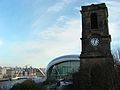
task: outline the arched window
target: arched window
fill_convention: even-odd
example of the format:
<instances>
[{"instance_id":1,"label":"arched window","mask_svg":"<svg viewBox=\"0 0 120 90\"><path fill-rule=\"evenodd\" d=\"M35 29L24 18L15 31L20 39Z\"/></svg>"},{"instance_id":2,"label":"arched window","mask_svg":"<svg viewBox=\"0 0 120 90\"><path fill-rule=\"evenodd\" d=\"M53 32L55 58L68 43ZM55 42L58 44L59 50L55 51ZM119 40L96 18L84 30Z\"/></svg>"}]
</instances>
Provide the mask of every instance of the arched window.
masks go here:
<instances>
[{"instance_id":1,"label":"arched window","mask_svg":"<svg viewBox=\"0 0 120 90\"><path fill-rule=\"evenodd\" d=\"M97 17L97 13L92 13L91 16L91 29L97 29L98 27L98 22Z\"/></svg>"}]
</instances>

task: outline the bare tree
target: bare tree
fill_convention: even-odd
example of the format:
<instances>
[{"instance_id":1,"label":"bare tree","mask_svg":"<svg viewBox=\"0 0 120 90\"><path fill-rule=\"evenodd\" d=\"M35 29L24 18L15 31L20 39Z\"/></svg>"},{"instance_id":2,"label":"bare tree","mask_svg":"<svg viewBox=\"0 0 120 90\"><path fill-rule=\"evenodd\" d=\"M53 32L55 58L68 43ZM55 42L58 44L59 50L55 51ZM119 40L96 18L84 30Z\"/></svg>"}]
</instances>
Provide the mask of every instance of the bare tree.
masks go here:
<instances>
[{"instance_id":1,"label":"bare tree","mask_svg":"<svg viewBox=\"0 0 120 90\"><path fill-rule=\"evenodd\" d=\"M113 55L113 56L115 64L116 65L120 67L120 48L116 50L112 53Z\"/></svg>"}]
</instances>

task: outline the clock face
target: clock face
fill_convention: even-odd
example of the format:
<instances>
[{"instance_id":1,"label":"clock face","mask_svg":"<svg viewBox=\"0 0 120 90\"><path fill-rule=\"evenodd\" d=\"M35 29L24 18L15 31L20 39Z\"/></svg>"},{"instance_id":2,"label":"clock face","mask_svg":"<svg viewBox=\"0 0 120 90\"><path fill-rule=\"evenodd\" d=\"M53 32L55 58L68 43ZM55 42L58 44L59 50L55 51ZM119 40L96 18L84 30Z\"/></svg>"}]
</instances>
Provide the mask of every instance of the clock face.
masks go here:
<instances>
[{"instance_id":1,"label":"clock face","mask_svg":"<svg viewBox=\"0 0 120 90\"><path fill-rule=\"evenodd\" d=\"M98 46L99 44L99 39L97 38L92 38L90 41L91 45L94 46Z\"/></svg>"}]
</instances>

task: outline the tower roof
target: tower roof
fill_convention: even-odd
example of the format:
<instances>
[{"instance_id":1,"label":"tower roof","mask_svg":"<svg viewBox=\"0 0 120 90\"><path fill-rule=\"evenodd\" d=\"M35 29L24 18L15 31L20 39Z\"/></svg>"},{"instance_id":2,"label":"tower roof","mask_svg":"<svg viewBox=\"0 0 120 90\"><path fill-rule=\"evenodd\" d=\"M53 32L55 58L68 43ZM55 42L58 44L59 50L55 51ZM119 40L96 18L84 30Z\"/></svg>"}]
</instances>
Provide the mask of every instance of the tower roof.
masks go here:
<instances>
[{"instance_id":1,"label":"tower roof","mask_svg":"<svg viewBox=\"0 0 120 90\"><path fill-rule=\"evenodd\" d=\"M82 12L86 11L99 9L103 9L107 8L105 4L106 3L101 3L99 4L93 4L86 6L82 6L81 9L82 7Z\"/></svg>"}]
</instances>

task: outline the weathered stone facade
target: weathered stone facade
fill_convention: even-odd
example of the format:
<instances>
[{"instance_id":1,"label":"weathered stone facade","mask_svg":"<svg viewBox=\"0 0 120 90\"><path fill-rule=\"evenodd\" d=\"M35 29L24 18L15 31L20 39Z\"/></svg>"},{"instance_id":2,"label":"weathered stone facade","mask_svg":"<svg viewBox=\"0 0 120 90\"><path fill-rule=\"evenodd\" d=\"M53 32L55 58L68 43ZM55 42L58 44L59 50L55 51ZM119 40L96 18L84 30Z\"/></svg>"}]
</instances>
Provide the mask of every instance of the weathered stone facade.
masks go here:
<instances>
[{"instance_id":1,"label":"weathered stone facade","mask_svg":"<svg viewBox=\"0 0 120 90\"><path fill-rule=\"evenodd\" d=\"M102 4L94 4L87 6L82 6L82 11L81 9L82 17L82 39L81 37L82 43L82 51L80 56L80 60L81 84L81 89L79 90L115 90L114 85L114 79L113 81L114 75L113 76L114 66L114 61L112 56L110 47L111 37L109 34L108 23L108 11L106 6L105 3L100 3Z\"/></svg>"}]
</instances>

